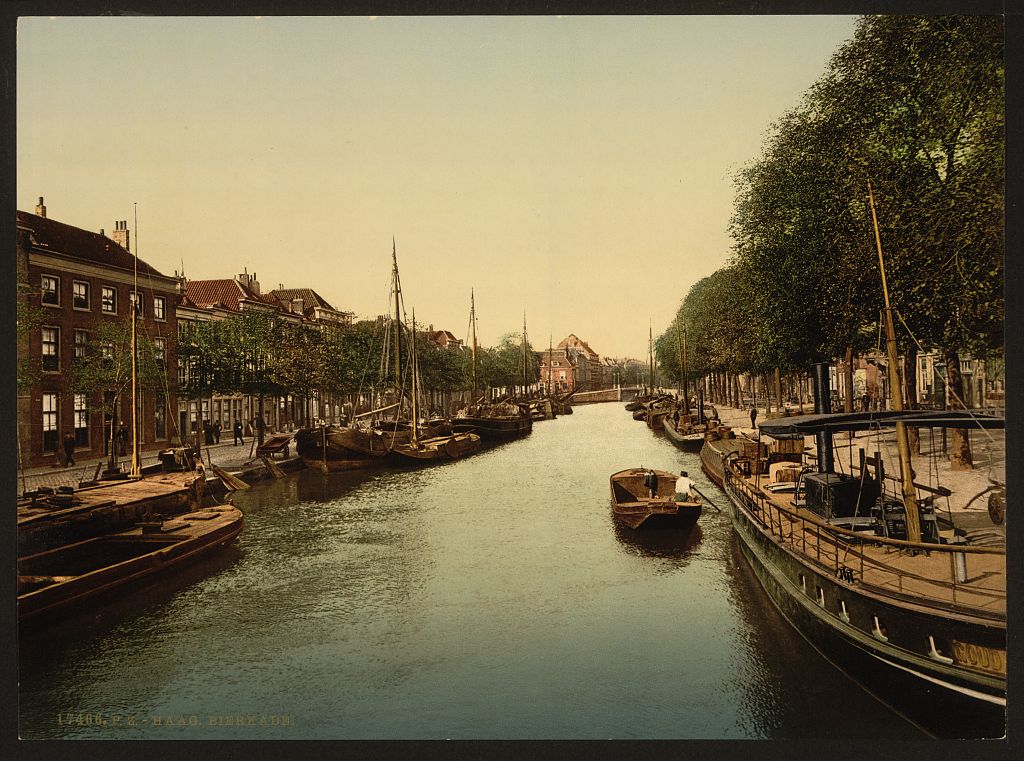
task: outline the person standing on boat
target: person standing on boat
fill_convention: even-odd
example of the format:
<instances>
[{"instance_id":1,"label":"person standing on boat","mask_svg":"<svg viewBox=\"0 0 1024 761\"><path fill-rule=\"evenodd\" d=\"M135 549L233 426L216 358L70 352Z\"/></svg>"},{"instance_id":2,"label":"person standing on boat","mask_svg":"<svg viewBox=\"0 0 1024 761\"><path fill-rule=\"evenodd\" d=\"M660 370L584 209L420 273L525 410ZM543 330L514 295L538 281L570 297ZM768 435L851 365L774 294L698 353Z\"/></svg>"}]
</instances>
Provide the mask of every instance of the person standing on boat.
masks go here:
<instances>
[{"instance_id":1,"label":"person standing on boat","mask_svg":"<svg viewBox=\"0 0 1024 761\"><path fill-rule=\"evenodd\" d=\"M678 431L678 427L680 416L679 409L680 408L676 407L673 413L673 423L674 429Z\"/></svg>"},{"instance_id":2,"label":"person standing on boat","mask_svg":"<svg viewBox=\"0 0 1024 761\"><path fill-rule=\"evenodd\" d=\"M75 439L74 435L70 432L68 432L64 435L62 443L66 458L65 467L75 465L74 459Z\"/></svg>"},{"instance_id":3,"label":"person standing on boat","mask_svg":"<svg viewBox=\"0 0 1024 761\"><path fill-rule=\"evenodd\" d=\"M658 475L652 470L648 470L645 474L643 483L650 493L650 498L654 499L657 495L658 483Z\"/></svg>"},{"instance_id":4,"label":"person standing on boat","mask_svg":"<svg viewBox=\"0 0 1024 761\"><path fill-rule=\"evenodd\" d=\"M691 501L696 501L694 490L695 483L688 477L687 471L681 471L679 478L676 479L675 490L675 496L674 498L676 502Z\"/></svg>"},{"instance_id":5,"label":"person standing on boat","mask_svg":"<svg viewBox=\"0 0 1024 761\"><path fill-rule=\"evenodd\" d=\"M758 413L756 405L752 404L750 411L750 415L751 425L752 428L756 427L756 418Z\"/></svg>"},{"instance_id":6,"label":"person standing on boat","mask_svg":"<svg viewBox=\"0 0 1024 761\"><path fill-rule=\"evenodd\" d=\"M244 446L243 430L243 426L241 420L236 420L233 427L234 441L233 445L237 446L240 441Z\"/></svg>"}]
</instances>

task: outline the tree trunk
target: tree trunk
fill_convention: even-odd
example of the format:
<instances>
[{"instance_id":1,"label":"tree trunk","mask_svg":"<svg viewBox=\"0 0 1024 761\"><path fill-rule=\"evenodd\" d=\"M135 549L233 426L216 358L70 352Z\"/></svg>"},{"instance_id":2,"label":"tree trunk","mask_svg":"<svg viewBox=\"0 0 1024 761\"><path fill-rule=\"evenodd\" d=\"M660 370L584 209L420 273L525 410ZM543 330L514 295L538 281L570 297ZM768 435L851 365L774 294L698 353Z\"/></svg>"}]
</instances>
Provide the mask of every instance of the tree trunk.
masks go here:
<instances>
[{"instance_id":1,"label":"tree trunk","mask_svg":"<svg viewBox=\"0 0 1024 761\"><path fill-rule=\"evenodd\" d=\"M958 351L947 347L944 351L946 366L947 397L950 409L964 409L963 400L963 386L961 377ZM949 452L951 469L956 470L973 470L973 462L968 429L951 429L950 448Z\"/></svg>"}]
</instances>

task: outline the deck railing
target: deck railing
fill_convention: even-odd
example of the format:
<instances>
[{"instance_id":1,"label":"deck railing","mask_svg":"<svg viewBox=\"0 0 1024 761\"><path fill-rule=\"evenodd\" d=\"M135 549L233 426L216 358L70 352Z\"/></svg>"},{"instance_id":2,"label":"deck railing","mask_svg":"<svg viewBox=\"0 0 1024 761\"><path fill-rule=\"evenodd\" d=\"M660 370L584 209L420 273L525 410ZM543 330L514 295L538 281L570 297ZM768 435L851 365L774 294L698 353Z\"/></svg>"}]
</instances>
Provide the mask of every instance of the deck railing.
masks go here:
<instances>
[{"instance_id":1,"label":"deck railing","mask_svg":"<svg viewBox=\"0 0 1024 761\"><path fill-rule=\"evenodd\" d=\"M964 603L965 592L969 591L976 601L980 597L1002 602L1001 610L1005 613L1006 590L979 586L966 575L967 555L999 555L1005 560L1005 548L947 544L919 543L865 534L830 525L816 516L803 514L772 501L756 488L731 464L725 464L724 475L726 490L733 500L737 500L762 529L780 543L791 547L823 571L832 573L839 580L892 595L891 584L900 594L933 604L944 595L928 594L907 588L909 582L923 583L938 590L948 590L951 609L977 612L983 610L979 605ZM947 573L925 575L889 565L865 553L863 548L880 546L898 553L944 553L948 555ZM873 581L865 581L865 571L870 571ZM934 571L937 565L931 564L929 570Z\"/></svg>"}]
</instances>

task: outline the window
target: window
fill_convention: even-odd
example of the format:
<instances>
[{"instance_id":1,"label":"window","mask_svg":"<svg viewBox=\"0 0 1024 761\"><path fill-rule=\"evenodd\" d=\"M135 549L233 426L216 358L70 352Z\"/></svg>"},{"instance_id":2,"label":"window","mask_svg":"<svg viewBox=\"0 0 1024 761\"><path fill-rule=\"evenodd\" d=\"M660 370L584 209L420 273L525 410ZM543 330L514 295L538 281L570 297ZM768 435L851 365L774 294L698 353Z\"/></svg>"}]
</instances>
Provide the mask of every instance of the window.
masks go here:
<instances>
[{"instance_id":1,"label":"window","mask_svg":"<svg viewBox=\"0 0 1024 761\"><path fill-rule=\"evenodd\" d=\"M49 372L54 372L59 371L60 367L59 354L59 328L55 327L44 327L41 329L42 341L42 370Z\"/></svg>"},{"instance_id":2,"label":"window","mask_svg":"<svg viewBox=\"0 0 1024 761\"><path fill-rule=\"evenodd\" d=\"M88 282L80 281L73 281L73 309L89 310L90 306L90 287Z\"/></svg>"},{"instance_id":3,"label":"window","mask_svg":"<svg viewBox=\"0 0 1024 761\"><path fill-rule=\"evenodd\" d=\"M154 318L161 321L166 320L166 298L162 296L153 296L153 308Z\"/></svg>"},{"instance_id":4,"label":"window","mask_svg":"<svg viewBox=\"0 0 1024 761\"><path fill-rule=\"evenodd\" d=\"M88 343L88 331L76 329L74 332L74 354L75 358L80 358L85 357Z\"/></svg>"},{"instance_id":5,"label":"window","mask_svg":"<svg viewBox=\"0 0 1024 761\"><path fill-rule=\"evenodd\" d=\"M153 338L154 350L154 358L157 362L162 363L165 361L165 338Z\"/></svg>"},{"instance_id":6,"label":"window","mask_svg":"<svg viewBox=\"0 0 1024 761\"><path fill-rule=\"evenodd\" d=\"M41 300L42 304L47 305L59 306L60 302L59 297L59 278L51 275L41 275Z\"/></svg>"},{"instance_id":7,"label":"window","mask_svg":"<svg viewBox=\"0 0 1024 761\"><path fill-rule=\"evenodd\" d=\"M44 452L56 452L59 443L58 414L58 395L54 393L43 393L42 398L42 413L43 447Z\"/></svg>"},{"instance_id":8,"label":"window","mask_svg":"<svg viewBox=\"0 0 1024 761\"><path fill-rule=\"evenodd\" d=\"M85 394L74 394L74 427L75 443L77 447L89 447L89 435L87 398Z\"/></svg>"},{"instance_id":9,"label":"window","mask_svg":"<svg viewBox=\"0 0 1024 761\"><path fill-rule=\"evenodd\" d=\"M114 348L112 343L108 342L109 343L104 343L101 347L101 357L105 359L113 359L113 352Z\"/></svg>"},{"instance_id":10,"label":"window","mask_svg":"<svg viewBox=\"0 0 1024 761\"><path fill-rule=\"evenodd\" d=\"M131 293L132 302L134 303L136 314L140 318L144 316L144 301L143 294L133 291Z\"/></svg>"},{"instance_id":11,"label":"window","mask_svg":"<svg viewBox=\"0 0 1024 761\"><path fill-rule=\"evenodd\" d=\"M101 291L102 312L108 314L117 314L117 292L116 288L108 286L102 286Z\"/></svg>"}]
</instances>

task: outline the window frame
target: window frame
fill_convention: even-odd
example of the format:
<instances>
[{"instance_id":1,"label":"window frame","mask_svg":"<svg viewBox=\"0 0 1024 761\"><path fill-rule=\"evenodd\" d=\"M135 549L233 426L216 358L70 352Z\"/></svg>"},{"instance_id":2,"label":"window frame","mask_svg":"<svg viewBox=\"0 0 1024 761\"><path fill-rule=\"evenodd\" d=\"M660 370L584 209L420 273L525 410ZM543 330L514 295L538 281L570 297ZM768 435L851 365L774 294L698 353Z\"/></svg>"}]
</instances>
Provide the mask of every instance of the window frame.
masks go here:
<instances>
[{"instance_id":1,"label":"window frame","mask_svg":"<svg viewBox=\"0 0 1024 761\"><path fill-rule=\"evenodd\" d=\"M72 280L72 309L79 311L91 311L91 285L88 281L80 280ZM85 305L80 307L77 303L78 295L75 288L80 285L84 287L84 297Z\"/></svg>"},{"instance_id":2,"label":"window frame","mask_svg":"<svg viewBox=\"0 0 1024 761\"><path fill-rule=\"evenodd\" d=\"M59 373L61 369L61 364L60 337L61 330L59 326L45 325L40 327L41 349L41 370L45 373ZM46 335L47 331L53 331L54 339L51 343L46 340ZM47 357L53 357L54 367L47 367ZM46 347L52 343L53 347L53 353L47 353Z\"/></svg>"},{"instance_id":3,"label":"window frame","mask_svg":"<svg viewBox=\"0 0 1024 761\"><path fill-rule=\"evenodd\" d=\"M118 313L118 290L116 286L102 285L101 288L101 313L116 316ZM112 309L108 310L106 307L106 300L104 292L109 290L112 295L111 301L112 303Z\"/></svg>"},{"instance_id":4,"label":"window frame","mask_svg":"<svg viewBox=\"0 0 1024 761\"><path fill-rule=\"evenodd\" d=\"M42 397L42 411L41 415L42 435L41 441L44 453L50 453L55 454L61 444L60 435L60 420L59 416L60 406L59 394L55 392L43 392ZM49 406L47 401L52 402ZM48 442L48 438L52 445Z\"/></svg>"},{"instance_id":5,"label":"window frame","mask_svg":"<svg viewBox=\"0 0 1024 761\"><path fill-rule=\"evenodd\" d=\"M75 393L73 397L73 430L76 448L87 448L90 446L89 439L89 407L87 395Z\"/></svg>"},{"instance_id":6,"label":"window frame","mask_svg":"<svg viewBox=\"0 0 1024 761\"><path fill-rule=\"evenodd\" d=\"M60 290L60 276L43 273L40 277L40 294L41 304L44 306L59 308L61 307ZM53 280L55 288L51 291L45 287L46 280ZM47 295L51 292L56 301L47 301Z\"/></svg>"},{"instance_id":7,"label":"window frame","mask_svg":"<svg viewBox=\"0 0 1024 761\"><path fill-rule=\"evenodd\" d=\"M74 357L77 359L87 357L87 349L89 338L89 331L84 329L77 328L73 329L74 345ZM79 341L79 337L84 337L85 340Z\"/></svg>"},{"instance_id":8,"label":"window frame","mask_svg":"<svg viewBox=\"0 0 1024 761\"><path fill-rule=\"evenodd\" d=\"M144 308L144 292L132 290L130 292L130 301L136 304L135 314L138 319L144 319L145 315Z\"/></svg>"},{"instance_id":9,"label":"window frame","mask_svg":"<svg viewBox=\"0 0 1024 761\"><path fill-rule=\"evenodd\" d=\"M158 321L165 322L167 321L167 308L166 306L167 300L165 296L161 296L153 295L153 319ZM160 304L160 310L158 315L157 305Z\"/></svg>"}]
</instances>

